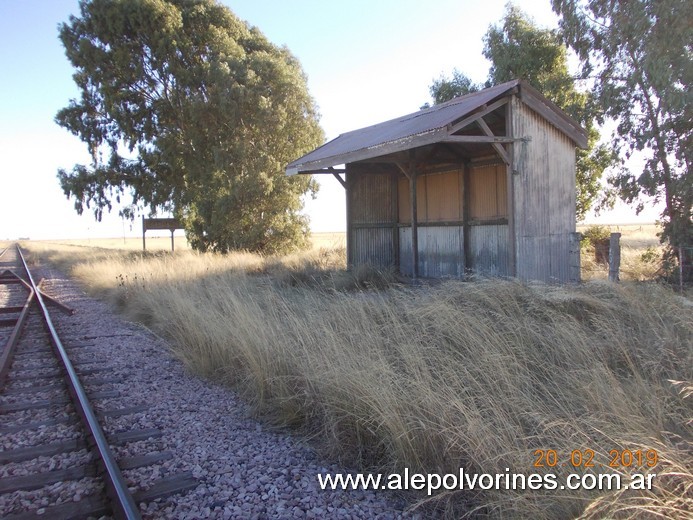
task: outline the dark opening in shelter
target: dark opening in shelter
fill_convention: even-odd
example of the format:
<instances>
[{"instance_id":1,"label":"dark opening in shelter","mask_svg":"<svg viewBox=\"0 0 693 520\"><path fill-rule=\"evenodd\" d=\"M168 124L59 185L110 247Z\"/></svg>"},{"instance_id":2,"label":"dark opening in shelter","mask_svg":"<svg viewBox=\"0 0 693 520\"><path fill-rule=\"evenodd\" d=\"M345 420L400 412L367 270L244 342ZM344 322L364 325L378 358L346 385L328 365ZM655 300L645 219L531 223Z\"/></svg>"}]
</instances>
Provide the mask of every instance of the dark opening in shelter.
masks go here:
<instances>
[{"instance_id":1,"label":"dark opening in shelter","mask_svg":"<svg viewBox=\"0 0 693 520\"><path fill-rule=\"evenodd\" d=\"M575 230L575 151L588 145L586 131L528 84L515 80L401 117L341 135L286 166L287 174L333 174L346 189L347 205L347 261L349 266L367 264L381 268L397 267L402 274L417 277L463 276L468 273L558 282L579 280L579 243Z\"/></svg>"}]
</instances>

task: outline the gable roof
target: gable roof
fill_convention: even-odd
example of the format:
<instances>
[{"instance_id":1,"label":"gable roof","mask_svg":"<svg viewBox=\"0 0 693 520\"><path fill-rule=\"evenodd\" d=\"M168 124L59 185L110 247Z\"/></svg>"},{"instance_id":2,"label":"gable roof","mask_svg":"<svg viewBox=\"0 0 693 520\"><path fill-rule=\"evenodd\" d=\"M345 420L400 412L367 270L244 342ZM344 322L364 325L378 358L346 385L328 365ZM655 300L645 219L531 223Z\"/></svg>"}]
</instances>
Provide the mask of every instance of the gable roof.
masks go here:
<instances>
[{"instance_id":1,"label":"gable roof","mask_svg":"<svg viewBox=\"0 0 693 520\"><path fill-rule=\"evenodd\" d=\"M351 162L368 159L437 142L442 142L451 137L449 130L451 126L496 101L510 94L519 93L522 101L540 114L582 148L587 146L586 132L553 103L524 81L515 80L450 100L450 101L384 122L342 134L288 165L285 172L289 175Z\"/></svg>"}]
</instances>

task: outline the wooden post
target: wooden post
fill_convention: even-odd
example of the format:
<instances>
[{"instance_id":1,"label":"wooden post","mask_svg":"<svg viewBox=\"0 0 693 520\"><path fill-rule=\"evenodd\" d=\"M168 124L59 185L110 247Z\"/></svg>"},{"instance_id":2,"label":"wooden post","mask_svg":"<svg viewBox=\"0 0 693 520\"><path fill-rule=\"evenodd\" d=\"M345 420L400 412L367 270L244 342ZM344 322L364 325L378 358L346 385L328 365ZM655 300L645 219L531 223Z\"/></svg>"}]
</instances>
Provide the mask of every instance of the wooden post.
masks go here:
<instances>
[{"instance_id":1,"label":"wooden post","mask_svg":"<svg viewBox=\"0 0 693 520\"><path fill-rule=\"evenodd\" d=\"M400 269L399 231L398 221L399 223L399 197L398 188L399 184L398 179L398 173L396 169L391 172L391 207L392 229L393 258L396 269Z\"/></svg>"},{"instance_id":2,"label":"wooden post","mask_svg":"<svg viewBox=\"0 0 693 520\"><path fill-rule=\"evenodd\" d=\"M409 177L410 185L410 199L412 246L412 277L415 281L418 277L418 236L417 213L417 173L412 153L410 153Z\"/></svg>"},{"instance_id":3,"label":"wooden post","mask_svg":"<svg viewBox=\"0 0 693 520\"><path fill-rule=\"evenodd\" d=\"M354 260L354 256L353 252L354 242L352 234L353 233L352 200L352 194L354 190L354 177L356 174L353 168L349 163L345 167L345 192L346 214L346 238L347 260L347 269L350 270L353 268Z\"/></svg>"},{"instance_id":4,"label":"wooden post","mask_svg":"<svg viewBox=\"0 0 693 520\"><path fill-rule=\"evenodd\" d=\"M578 232L572 232L569 236L569 281L573 283L579 283L581 280L581 261L580 254L581 250L580 245L582 234Z\"/></svg>"},{"instance_id":5,"label":"wooden post","mask_svg":"<svg viewBox=\"0 0 693 520\"><path fill-rule=\"evenodd\" d=\"M517 277L516 260L515 221L514 184L515 155L519 148L512 143L508 144L510 160L510 164L507 164L505 169L506 173L507 199L508 225L508 275L512 277ZM505 133L507 137L514 137L512 102L508 102L505 107L505 123L506 129ZM578 271L578 281L579 279L579 269ZM578 267L579 265L579 256L578 258Z\"/></svg>"},{"instance_id":6,"label":"wooden post","mask_svg":"<svg viewBox=\"0 0 693 520\"><path fill-rule=\"evenodd\" d=\"M679 255L679 284L680 294L684 294L684 263L683 246L679 245L678 251Z\"/></svg>"},{"instance_id":7,"label":"wooden post","mask_svg":"<svg viewBox=\"0 0 693 520\"><path fill-rule=\"evenodd\" d=\"M609 281L615 282L619 280L620 258L620 241L621 233L611 233L610 237L609 252Z\"/></svg>"},{"instance_id":8,"label":"wooden post","mask_svg":"<svg viewBox=\"0 0 693 520\"><path fill-rule=\"evenodd\" d=\"M472 274L472 261L470 235L470 179L470 167L469 163L464 163L463 168L463 205L462 209L463 221L463 244L464 266L464 275Z\"/></svg>"},{"instance_id":9,"label":"wooden post","mask_svg":"<svg viewBox=\"0 0 693 520\"><path fill-rule=\"evenodd\" d=\"M143 236L142 234L143 242L143 252L147 251L146 250L146 240L145 235L146 231L145 224L145 218L143 214L142 219L142 230Z\"/></svg>"},{"instance_id":10,"label":"wooden post","mask_svg":"<svg viewBox=\"0 0 693 520\"><path fill-rule=\"evenodd\" d=\"M171 229L171 248L172 254L174 251L174 229Z\"/></svg>"}]
</instances>

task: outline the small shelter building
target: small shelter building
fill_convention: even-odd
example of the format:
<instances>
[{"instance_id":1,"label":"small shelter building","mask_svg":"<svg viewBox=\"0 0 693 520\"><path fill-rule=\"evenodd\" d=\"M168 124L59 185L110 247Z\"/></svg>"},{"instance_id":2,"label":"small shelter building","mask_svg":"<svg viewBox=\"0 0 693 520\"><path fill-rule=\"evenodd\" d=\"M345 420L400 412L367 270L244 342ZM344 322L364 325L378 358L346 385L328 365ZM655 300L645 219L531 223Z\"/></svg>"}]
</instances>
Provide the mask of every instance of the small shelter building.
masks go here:
<instances>
[{"instance_id":1,"label":"small shelter building","mask_svg":"<svg viewBox=\"0 0 693 520\"><path fill-rule=\"evenodd\" d=\"M575 230L576 182L575 171L576 149L587 147L587 134L583 128L527 83L517 79L382 123L345 133L287 165L286 174L333 174L346 189L347 225L347 262L350 267L367 264L380 268L397 268L402 274L415 277L462 277L468 274L515 277L525 280L564 282L579 280L579 240Z\"/></svg>"}]
</instances>

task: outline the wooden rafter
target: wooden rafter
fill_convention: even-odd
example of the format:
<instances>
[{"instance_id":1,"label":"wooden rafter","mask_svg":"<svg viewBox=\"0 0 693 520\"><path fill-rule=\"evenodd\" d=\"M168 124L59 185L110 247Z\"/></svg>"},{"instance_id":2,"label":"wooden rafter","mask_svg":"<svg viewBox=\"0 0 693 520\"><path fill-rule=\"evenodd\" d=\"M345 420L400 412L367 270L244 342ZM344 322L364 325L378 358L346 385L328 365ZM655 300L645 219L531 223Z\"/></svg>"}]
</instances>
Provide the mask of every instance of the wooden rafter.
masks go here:
<instances>
[{"instance_id":1,"label":"wooden rafter","mask_svg":"<svg viewBox=\"0 0 693 520\"><path fill-rule=\"evenodd\" d=\"M502 136L486 136L464 135L460 136L456 135L452 135L441 139L441 142L452 143L485 143L489 144L498 143L512 143L519 140L519 139Z\"/></svg>"},{"instance_id":2,"label":"wooden rafter","mask_svg":"<svg viewBox=\"0 0 693 520\"><path fill-rule=\"evenodd\" d=\"M497 152L501 157L505 163L508 167L511 163L510 157L507 152L502 145L495 141L492 145ZM475 121L480 126L482 130L487 136L491 137L495 137L492 131L488 125L482 117Z\"/></svg>"},{"instance_id":3,"label":"wooden rafter","mask_svg":"<svg viewBox=\"0 0 693 520\"><path fill-rule=\"evenodd\" d=\"M346 183L345 181L337 172L333 172L332 174L340 183L343 187L345 190L347 187Z\"/></svg>"},{"instance_id":4,"label":"wooden rafter","mask_svg":"<svg viewBox=\"0 0 693 520\"><path fill-rule=\"evenodd\" d=\"M297 173L302 174L333 174L333 175L342 173L346 173L346 169L341 168L341 169L331 167L327 167L329 168L302 170Z\"/></svg>"},{"instance_id":5,"label":"wooden rafter","mask_svg":"<svg viewBox=\"0 0 693 520\"><path fill-rule=\"evenodd\" d=\"M484 105L479 111L460 121L452 125L448 125L448 133L453 134L492 112L504 105L508 103L511 98L510 96L506 96L495 102L489 105Z\"/></svg>"},{"instance_id":6,"label":"wooden rafter","mask_svg":"<svg viewBox=\"0 0 693 520\"><path fill-rule=\"evenodd\" d=\"M401 172L408 178L410 178L410 174L407 167L401 163L400 162L396 162L394 163Z\"/></svg>"}]
</instances>

